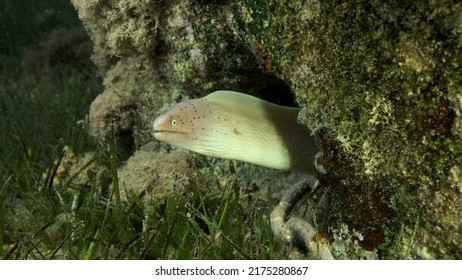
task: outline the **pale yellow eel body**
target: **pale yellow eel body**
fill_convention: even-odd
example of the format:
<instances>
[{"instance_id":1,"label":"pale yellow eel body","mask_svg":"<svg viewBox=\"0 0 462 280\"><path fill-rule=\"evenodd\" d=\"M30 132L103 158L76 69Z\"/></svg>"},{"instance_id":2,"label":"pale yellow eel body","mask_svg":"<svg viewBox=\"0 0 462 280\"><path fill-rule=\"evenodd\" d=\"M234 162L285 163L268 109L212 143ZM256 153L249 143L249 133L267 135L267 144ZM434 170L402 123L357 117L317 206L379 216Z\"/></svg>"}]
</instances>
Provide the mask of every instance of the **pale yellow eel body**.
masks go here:
<instances>
[{"instance_id":1,"label":"pale yellow eel body","mask_svg":"<svg viewBox=\"0 0 462 280\"><path fill-rule=\"evenodd\" d=\"M214 157L244 161L263 166L279 169L310 173L314 173L314 158L319 149L314 138L307 127L297 123L297 118L300 108L285 107L274 104L249 95L231 91L217 91L199 99L193 99L176 104L170 109L155 120L153 125L155 138L160 141L205 155Z\"/></svg>"}]
</instances>

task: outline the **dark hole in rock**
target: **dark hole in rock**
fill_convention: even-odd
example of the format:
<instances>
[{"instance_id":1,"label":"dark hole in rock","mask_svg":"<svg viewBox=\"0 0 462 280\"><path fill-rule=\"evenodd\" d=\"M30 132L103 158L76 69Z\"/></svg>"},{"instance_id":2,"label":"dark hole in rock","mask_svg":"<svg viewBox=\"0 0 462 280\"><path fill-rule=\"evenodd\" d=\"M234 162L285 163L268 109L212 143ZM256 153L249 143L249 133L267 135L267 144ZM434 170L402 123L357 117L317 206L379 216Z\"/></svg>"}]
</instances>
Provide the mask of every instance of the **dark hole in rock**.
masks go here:
<instances>
[{"instance_id":1,"label":"dark hole in rock","mask_svg":"<svg viewBox=\"0 0 462 280\"><path fill-rule=\"evenodd\" d=\"M277 104L285 106L294 107L298 107L298 104L296 103L295 96L290 87L284 82L280 79L273 75L257 71L248 73L248 74L242 83L242 86L235 90L245 93L250 94L267 101Z\"/></svg>"}]
</instances>

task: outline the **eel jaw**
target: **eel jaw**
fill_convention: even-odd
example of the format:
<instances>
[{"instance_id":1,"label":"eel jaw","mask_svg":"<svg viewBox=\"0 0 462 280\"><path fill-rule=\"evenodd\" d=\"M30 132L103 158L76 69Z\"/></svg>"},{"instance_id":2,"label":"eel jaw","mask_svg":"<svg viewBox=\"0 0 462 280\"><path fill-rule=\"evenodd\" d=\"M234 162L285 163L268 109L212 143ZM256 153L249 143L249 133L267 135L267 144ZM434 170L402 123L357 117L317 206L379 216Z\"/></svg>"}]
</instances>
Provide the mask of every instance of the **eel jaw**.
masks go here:
<instances>
[{"instance_id":1,"label":"eel jaw","mask_svg":"<svg viewBox=\"0 0 462 280\"><path fill-rule=\"evenodd\" d=\"M158 141L165 142L171 144L176 144L176 142L181 141L186 138L187 133L179 131L165 130L154 130L154 136Z\"/></svg>"}]
</instances>

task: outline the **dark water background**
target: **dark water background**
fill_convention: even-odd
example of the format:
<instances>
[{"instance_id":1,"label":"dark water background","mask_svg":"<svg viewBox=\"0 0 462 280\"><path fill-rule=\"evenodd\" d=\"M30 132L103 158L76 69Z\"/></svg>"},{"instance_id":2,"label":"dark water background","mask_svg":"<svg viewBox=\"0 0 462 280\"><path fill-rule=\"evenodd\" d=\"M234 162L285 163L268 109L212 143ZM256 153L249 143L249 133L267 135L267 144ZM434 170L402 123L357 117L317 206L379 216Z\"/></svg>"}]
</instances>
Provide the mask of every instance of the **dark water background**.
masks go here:
<instances>
[{"instance_id":1,"label":"dark water background","mask_svg":"<svg viewBox=\"0 0 462 280\"><path fill-rule=\"evenodd\" d=\"M29 48L39 44L42 41L53 31L57 29L71 29L81 26L77 13L69 0L0 0L0 62L5 63L5 60L20 56L24 48Z\"/></svg>"}]
</instances>

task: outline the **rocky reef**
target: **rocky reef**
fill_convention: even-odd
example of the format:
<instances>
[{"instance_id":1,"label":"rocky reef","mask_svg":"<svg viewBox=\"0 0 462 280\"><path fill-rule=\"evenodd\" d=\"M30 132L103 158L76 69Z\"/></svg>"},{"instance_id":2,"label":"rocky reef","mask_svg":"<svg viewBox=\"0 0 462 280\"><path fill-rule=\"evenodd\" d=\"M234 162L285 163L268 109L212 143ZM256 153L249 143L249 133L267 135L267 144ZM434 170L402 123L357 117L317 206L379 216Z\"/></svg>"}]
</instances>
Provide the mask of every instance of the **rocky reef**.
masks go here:
<instances>
[{"instance_id":1,"label":"rocky reef","mask_svg":"<svg viewBox=\"0 0 462 280\"><path fill-rule=\"evenodd\" d=\"M141 146L153 140L150 126L153 119L170 105L183 99L200 97L220 88L249 93L276 103L304 107L299 121L309 127L319 139L324 154L316 160L320 173L316 174L329 199L326 221L327 238L334 258L462 259L462 3L458 1L382 1L372 0L328 1L308 0L282 1L146 0L140 1L118 0L72 0L94 45L93 60L104 80L105 90L92 104L90 113L91 131L94 136L105 139L110 133L113 126L127 157L138 150L135 156L129 159L121 174L130 174L130 168L136 169L143 153ZM164 157L171 151L155 142L149 152ZM186 183L193 164L183 170L177 169ZM190 153L175 153L173 161L191 158ZM130 186L130 177L125 176L124 183ZM162 163L156 167L161 173ZM257 173L248 176L258 177Z\"/></svg>"}]
</instances>

